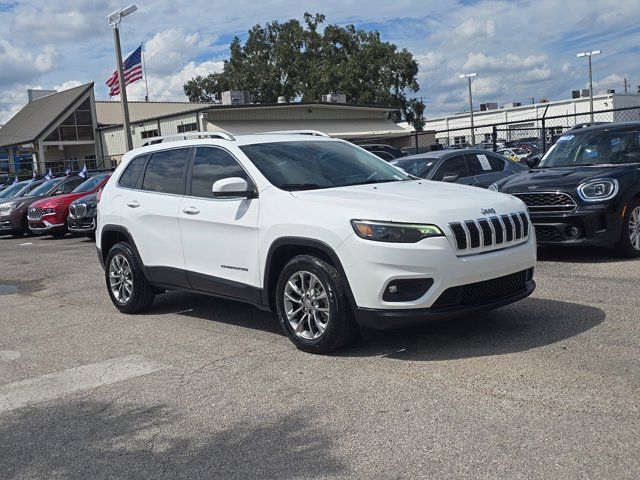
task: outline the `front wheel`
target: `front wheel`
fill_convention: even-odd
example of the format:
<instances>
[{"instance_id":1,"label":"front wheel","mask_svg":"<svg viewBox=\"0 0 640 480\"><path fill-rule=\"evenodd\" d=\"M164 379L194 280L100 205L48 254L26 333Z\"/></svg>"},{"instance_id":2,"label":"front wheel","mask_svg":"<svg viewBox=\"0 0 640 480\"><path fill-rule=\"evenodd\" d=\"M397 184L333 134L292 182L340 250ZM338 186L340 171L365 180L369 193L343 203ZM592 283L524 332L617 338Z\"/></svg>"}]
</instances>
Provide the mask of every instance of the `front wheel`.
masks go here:
<instances>
[{"instance_id":1,"label":"front wheel","mask_svg":"<svg viewBox=\"0 0 640 480\"><path fill-rule=\"evenodd\" d=\"M324 354L345 346L356 338L358 331L342 280L336 269L326 261L310 255L299 255L290 260L280 274L277 287L276 298L278 318L286 334L299 349L311 353Z\"/></svg>"},{"instance_id":2,"label":"front wheel","mask_svg":"<svg viewBox=\"0 0 640 480\"><path fill-rule=\"evenodd\" d=\"M635 199L629 203L622 220L622 226L620 239L616 245L616 250L623 256L629 258L636 258L640 257L640 200Z\"/></svg>"},{"instance_id":3,"label":"front wheel","mask_svg":"<svg viewBox=\"0 0 640 480\"><path fill-rule=\"evenodd\" d=\"M155 295L154 290L144 276L142 269L142 263L137 255L127 243L122 242L114 245L108 253L105 265L106 284L110 298L118 310L124 313L133 314L144 311L152 304Z\"/></svg>"}]
</instances>

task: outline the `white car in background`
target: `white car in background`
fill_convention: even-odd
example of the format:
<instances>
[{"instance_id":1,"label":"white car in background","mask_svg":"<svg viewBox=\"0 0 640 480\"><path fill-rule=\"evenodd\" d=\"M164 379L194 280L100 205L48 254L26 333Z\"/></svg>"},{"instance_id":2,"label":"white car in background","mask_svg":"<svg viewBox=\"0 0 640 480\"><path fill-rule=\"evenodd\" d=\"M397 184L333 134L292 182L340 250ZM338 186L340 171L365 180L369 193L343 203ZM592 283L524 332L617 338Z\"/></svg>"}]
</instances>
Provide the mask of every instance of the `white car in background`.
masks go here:
<instances>
[{"instance_id":1,"label":"white car in background","mask_svg":"<svg viewBox=\"0 0 640 480\"><path fill-rule=\"evenodd\" d=\"M533 270L536 259L536 243L525 205L515 197L461 185L414 179L357 146L313 132L302 134L281 133L234 136L223 133L196 133L152 140L151 145L128 152L104 189L99 203L96 239L98 255L105 268L106 289L118 311L135 314L149 308L155 295L168 289L183 289L241 301L275 312L285 332L299 349L322 354L346 345L356 336L359 326L380 329L397 328L500 307L526 297L534 291Z\"/></svg>"}]
</instances>

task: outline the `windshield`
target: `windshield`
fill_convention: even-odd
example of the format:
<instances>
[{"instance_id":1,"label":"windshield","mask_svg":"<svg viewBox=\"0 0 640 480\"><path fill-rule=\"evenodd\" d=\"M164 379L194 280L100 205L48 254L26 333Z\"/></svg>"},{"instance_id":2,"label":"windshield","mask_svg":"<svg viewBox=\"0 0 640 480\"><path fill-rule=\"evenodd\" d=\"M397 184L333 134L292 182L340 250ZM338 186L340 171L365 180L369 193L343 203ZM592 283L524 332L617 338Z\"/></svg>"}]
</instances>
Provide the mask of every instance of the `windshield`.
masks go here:
<instances>
[{"instance_id":1,"label":"windshield","mask_svg":"<svg viewBox=\"0 0 640 480\"><path fill-rule=\"evenodd\" d=\"M8 187L0 193L0 198L11 198L18 194L28 183L29 182L19 182Z\"/></svg>"},{"instance_id":2,"label":"windshield","mask_svg":"<svg viewBox=\"0 0 640 480\"><path fill-rule=\"evenodd\" d=\"M107 175L98 175L91 178L85 181L75 188L71 193L80 193L89 192L93 190L104 180Z\"/></svg>"},{"instance_id":3,"label":"windshield","mask_svg":"<svg viewBox=\"0 0 640 480\"><path fill-rule=\"evenodd\" d=\"M240 148L255 165L271 184L283 190L305 190L346 186L373 183L391 182L409 180L408 176L379 158L350 144L336 141L291 141L283 142L247 145Z\"/></svg>"},{"instance_id":4,"label":"windshield","mask_svg":"<svg viewBox=\"0 0 640 480\"><path fill-rule=\"evenodd\" d=\"M545 168L590 165L617 164L626 164L640 162L640 128L635 130L599 130L581 133L568 133L559 137L556 142L543 158L537 168Z\"/></svg>"},{"instance_id":5,"label":"windshield","mask_svg":"<svg viewBox=\"0 0 640 480\"><path fill-rule=\"evenodd\" d=\"M433 158L415 158L417 159L408 158L406 159L399 159L389 162L393 165L401 169L408 174L418 177L425 178L434 167L437 159Z\"/></svg>"},{"instance_id":6,"label":"windshield","mask_svg":"<svg viewBox=\"0 0 640 480\"><path fill-rule=\"evenodd\" d=\"M53 179L46 181L29 193L30 196L42 196L48 193L52 189L64 180L64 178L57 179Z\"/></svg>"}]
</instances>

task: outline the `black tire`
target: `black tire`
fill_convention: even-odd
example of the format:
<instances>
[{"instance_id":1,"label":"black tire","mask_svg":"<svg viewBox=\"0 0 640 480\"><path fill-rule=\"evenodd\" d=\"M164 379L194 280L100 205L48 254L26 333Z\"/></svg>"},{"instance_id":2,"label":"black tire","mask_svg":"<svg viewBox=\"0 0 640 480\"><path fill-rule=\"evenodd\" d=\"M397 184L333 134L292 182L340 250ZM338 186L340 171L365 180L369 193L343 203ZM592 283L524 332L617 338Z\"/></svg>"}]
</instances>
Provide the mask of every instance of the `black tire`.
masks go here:
<instances>
[{"instance_id":1,"label":"black tire","mask_svg":"<svg viewBox=\"0 0 640 480\"><path fill-rule=\"evenodd\" d=\"M345 346L357 338L359 330L353 316L342 278L336 269L325 261L310 255L299 255L290 260L280 273L276 291L276 302L278 319L284 331L297 348L306 352L318 354L325 354ZM287 318L285 311L284 299L285 287L288 281L296 272L310 272L319 280L327 294L328 301L329 317L325 330L317 339L305 339L297 335Z\"/></svg>"},{"instance_id":2,"label":"black tire","mask_svg":"<svg viewBox=\"0 0 640 480\"><path fill-rule=\"evenodd\" d=\"M149 308L153 302L155 295L155 291L145 278L142 269L142 262L137 252L124 242L121 242L114 245L108 253L105 264L105 277L107 290L112 301L116 308L122 313L133 314L139 313ZM128 262L131 270L132 278L132 292L130 297L126 303L119 302L112 291L110 284L109 273L111 264L114 258L118 254L122 255Z\"/></svg>"},{"instance_id":3,"label":"black tire","mask_svg":"<svg viewBox=\"0 0 640 480\"><path fill-rule=\"evenodd\" d=\"M630 221L632 213L636 208L640 207L640 199L633 199L627 206L622 222L621 233L619 241L616 243L615 248L620 255L626 258L640 258L640 249L635 248L631 241L629 229L630 227Z\"/></svg>"}]
</instances>

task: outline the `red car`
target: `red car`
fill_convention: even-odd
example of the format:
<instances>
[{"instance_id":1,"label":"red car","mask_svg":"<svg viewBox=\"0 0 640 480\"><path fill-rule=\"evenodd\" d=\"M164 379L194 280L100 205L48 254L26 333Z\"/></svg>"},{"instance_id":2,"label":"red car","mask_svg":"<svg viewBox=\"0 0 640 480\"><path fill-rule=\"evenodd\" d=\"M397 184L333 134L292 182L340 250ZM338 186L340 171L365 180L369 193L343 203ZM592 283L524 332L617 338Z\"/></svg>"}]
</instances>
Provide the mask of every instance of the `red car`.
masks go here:
<instances>
[{"instance_id":1,"label":"red car","mask_svg":"<svg viewBox=\"0 0 640 480\"><path fill-rule=\"evenodd\" d=\"M49 197L35 202L29 207L27 215L28 225L31 232L38 234L46 233L58 237L64 236L68 232L67 220L70 204L77 199L93 193L102 188L109 178L111 173L96 174L82 183L70 193L62 195Z\"/></svg>"}]
</instances>

